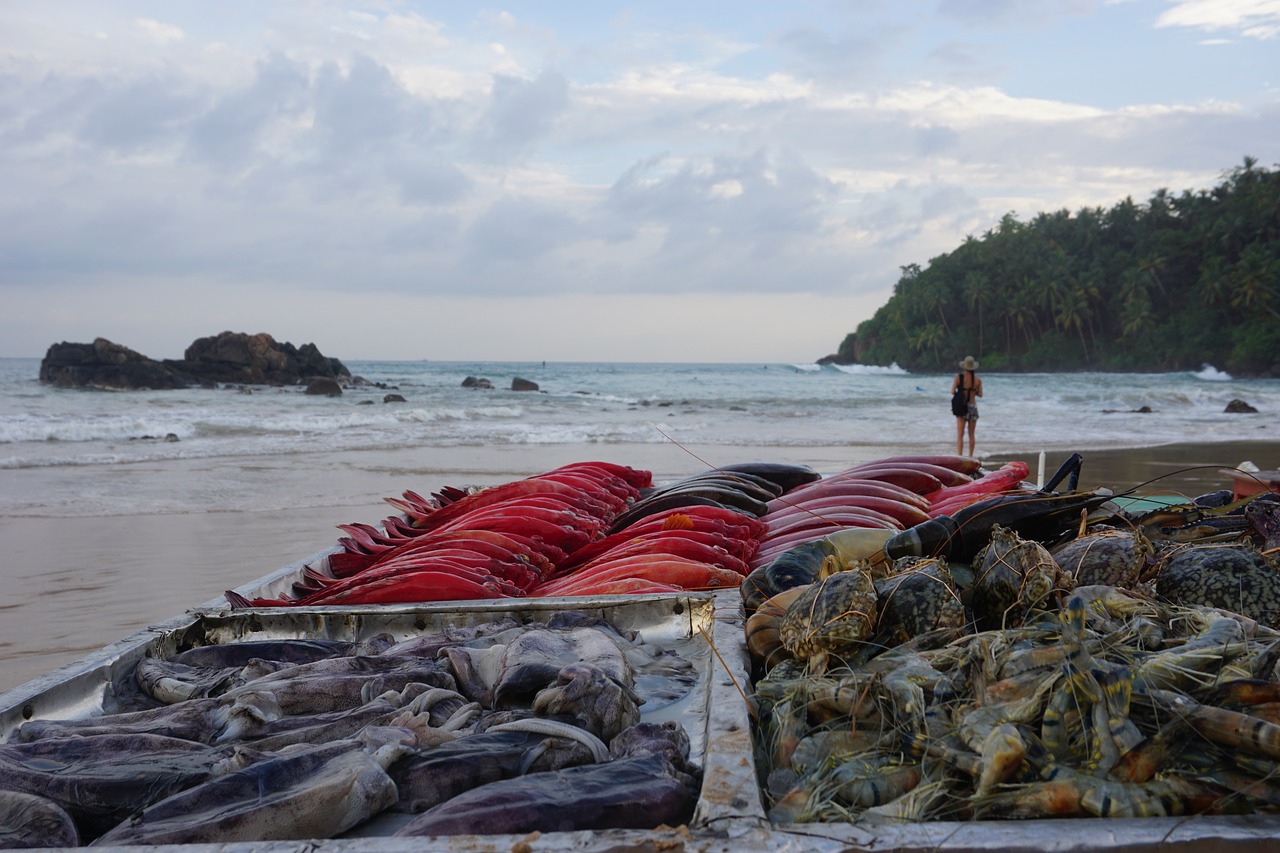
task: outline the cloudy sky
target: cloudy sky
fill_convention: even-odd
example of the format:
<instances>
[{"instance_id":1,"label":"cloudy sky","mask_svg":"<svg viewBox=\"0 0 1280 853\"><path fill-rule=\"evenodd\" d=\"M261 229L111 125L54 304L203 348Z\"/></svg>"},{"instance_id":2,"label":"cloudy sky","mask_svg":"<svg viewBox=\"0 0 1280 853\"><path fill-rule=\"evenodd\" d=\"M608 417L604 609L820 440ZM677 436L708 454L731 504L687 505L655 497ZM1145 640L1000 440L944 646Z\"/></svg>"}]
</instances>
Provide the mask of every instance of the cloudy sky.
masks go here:
<instances>
[{"instance_id":1,"label":"cloudy sky","mask_svg":"<svg viewBox=\"0 0 1280 853\"><path fill-rule=\"evenodd\" d=\"M193 339L226 330L267 333L339 358L807 362L826 354L887 299L903 265L927 261L991 227L1004 215L1147 201L1155 190L1207 189L1249 155L1270 169L1280 163L1280 0L647 0L643 3L457 0L0 0L0 356L42 356L50 343L106 337L157 358L178 358Z\"/></svg>"}]
</instances>

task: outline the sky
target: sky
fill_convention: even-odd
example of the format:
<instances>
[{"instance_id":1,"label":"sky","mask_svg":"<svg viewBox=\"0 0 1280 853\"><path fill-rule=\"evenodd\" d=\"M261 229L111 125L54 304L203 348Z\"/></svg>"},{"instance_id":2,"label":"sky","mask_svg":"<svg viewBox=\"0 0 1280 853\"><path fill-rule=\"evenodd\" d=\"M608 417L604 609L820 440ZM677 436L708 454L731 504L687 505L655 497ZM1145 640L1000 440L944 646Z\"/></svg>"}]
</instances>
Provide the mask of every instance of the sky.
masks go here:
<instances>
[{"instance_id":1,"label":"sky","mask_svg":"<svg viewBox=\"0 0 1280 853\"><path fill-rule=\"evenodd\" d=\"M710 0L445 2L402 0L0 0L0 357L42 357L52 343L107 338L154 358L180 358L192 340L225 331L260 332L346 360L374 359L809 363L829 353L890 297L904 265L925 265L1012 214L1020 218L1212 187L1249 156L1267 169L1280 165L1280 0Z\"/></svg>"}]
</instances>

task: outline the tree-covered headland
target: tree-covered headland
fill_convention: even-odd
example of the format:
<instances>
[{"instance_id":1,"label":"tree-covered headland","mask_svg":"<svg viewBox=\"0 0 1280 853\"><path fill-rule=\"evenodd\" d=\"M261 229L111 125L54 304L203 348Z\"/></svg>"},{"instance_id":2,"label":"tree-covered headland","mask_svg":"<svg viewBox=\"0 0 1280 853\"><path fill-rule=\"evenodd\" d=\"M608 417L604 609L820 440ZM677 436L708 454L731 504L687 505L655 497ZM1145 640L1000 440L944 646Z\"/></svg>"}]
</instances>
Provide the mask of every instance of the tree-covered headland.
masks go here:
<instances>
[{"instance_id":1,"label":"tree-covered headland","mask_svg":"<svg viewBox=\"0 0 1280 853\"><path fill-rule=\"evenodd\" d=\"M1200 368L1205 362L1238 375L1280 375L1280 172L1261 168L1248 156L1211 189L1173 194L1161 188L1143 205L1126 198L1111 207L1040 213L1026 223L1007 213L995 227L922 266L905 265L890 300L843 341L832 362L886 365L894 363L915 372L950 372L965 354L975 354L986 371L1164 371Z\"/></svg>"}]
</instances>

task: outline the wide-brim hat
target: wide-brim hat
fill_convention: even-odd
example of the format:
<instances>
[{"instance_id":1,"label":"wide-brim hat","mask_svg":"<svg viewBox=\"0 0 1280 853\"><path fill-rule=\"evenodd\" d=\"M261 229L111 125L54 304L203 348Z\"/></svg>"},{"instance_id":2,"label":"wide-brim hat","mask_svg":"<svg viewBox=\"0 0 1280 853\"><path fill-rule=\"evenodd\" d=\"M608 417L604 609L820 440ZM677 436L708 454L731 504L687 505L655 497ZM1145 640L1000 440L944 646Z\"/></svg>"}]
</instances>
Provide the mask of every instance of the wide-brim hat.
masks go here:
<instances>
[{"instance_id":1,"label":"wide-brim hat","mask_svg":"<svg viewBox=\"0 0 1280 853\"><path fill-rule=\"evenodd\" d=\"M975 357L971 356L966 356L964 360L960 362L959 366L965 370L976 370L980 364L973 358Z\"/></svg>"}]
</instances>

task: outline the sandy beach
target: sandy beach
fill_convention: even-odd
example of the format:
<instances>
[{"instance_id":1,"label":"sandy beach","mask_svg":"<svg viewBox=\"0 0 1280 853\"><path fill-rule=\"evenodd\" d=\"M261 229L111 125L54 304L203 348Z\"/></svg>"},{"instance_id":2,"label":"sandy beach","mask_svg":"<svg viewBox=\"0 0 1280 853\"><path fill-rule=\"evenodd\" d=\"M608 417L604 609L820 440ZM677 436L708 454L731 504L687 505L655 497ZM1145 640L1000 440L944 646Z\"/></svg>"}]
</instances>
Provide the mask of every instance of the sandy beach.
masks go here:
<instances>
[{"instance_id":1,"label":"sandy beach","mask_svg":"<svg viewBox=\"0 0 1280 853\"><path fill-rule=\"evenodd\" d=\"M349 522L375 523L394 512L382 499L411 489L425 493L445 486L490 485L545 471L569 462L598 459L651 470L659 482L695 473L710 465L758 460L807 464L824 473L833 473L856 462L939 449L859 445L795 448L736 447L729 458L724 447L679 447L673 444L627 445L554 445L539 447L423 449L409 454L349 452L326 457L304 473L265 469L224 483L219 487L269 495L278 508L248 512L201 511L199 485L212 475L205 462L168 466L162 471L120 471L119 495L145 486L148 476L191 478L192 502L185 511L165 514L126 514L91 517L0 517L0 545L3 549L5 583L0 602L0 691L6 691L144 628L221 597L223 590L239 586L332 546L340 534L334 527ZM1167 446L1134 450L1083 451L1081 488L1107 487L1147 494L1199 494L1230 485L1219 469L1249 460L1266 469L1280 466L1280 441ZM6 472L6 488L40 488L40 471ZM985 455L988 468L1014 457L1029 462L1034 480L1039 454ZM1051 474L1069 453L1047 454L1046 475Z\"/></svg>"}]
</instances>

